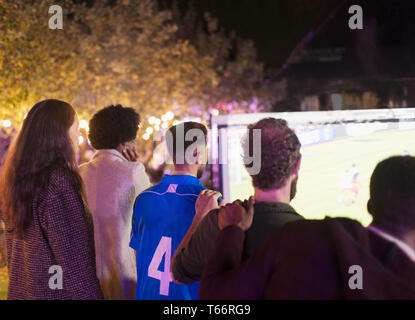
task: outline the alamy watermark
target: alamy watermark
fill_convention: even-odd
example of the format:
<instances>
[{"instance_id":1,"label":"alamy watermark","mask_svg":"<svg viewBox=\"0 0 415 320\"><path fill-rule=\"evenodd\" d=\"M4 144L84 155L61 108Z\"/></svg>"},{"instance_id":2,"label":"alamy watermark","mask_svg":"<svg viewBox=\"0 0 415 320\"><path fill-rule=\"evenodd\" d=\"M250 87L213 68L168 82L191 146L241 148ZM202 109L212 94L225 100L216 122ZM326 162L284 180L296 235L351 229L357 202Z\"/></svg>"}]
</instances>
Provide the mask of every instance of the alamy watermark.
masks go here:
<instances>
[{"instance_id":1,"label":"alamy watermark","mask_svg":"<svg viewBox=\"0 0 415 320\"><path fill-rule=\"evenodd\" d=\"M63 29L63 11L61 6L57 5L53 5L49 7L49 14L53 14L52 15L49 19L49 28L54 30L57 29Z\"/></svg>"},{"instance_id":2,"label":"alamy watermark","mask_svg":"<svg viewBox=\"0 0 415 320\"><path fill-rule=\"evenodd\" d=\"M352 275L349 279L348 284L348 285L351 290L355 290L357 289L362 290L363 288L363 271L361 266L357 265L353 265L349 267L348 273Z\"/></svg>"},{"instance_id":3,"label":"alamy watermark","mask_svg":"<svg viewBox=\"0 0 415 320\"><path fill-rule=\"evenodd\" d=\"M357 5L352 5L351 7L350 5L348 12L349 14L353 14L349 19L348 24L350 29L352 30L356 30L356 29L360 30L363 29L363 10L361 6Z\"/></svg>"},{"instance_id":4,"label":"alamy watermark","mask_svg":"<svg viewBox=\"0 0 415 320\"><path fill-rule=\"evenodd\" d=\"M49 285L50 290L62 290L63 288L63 271L61 266L57 265L52 265L49 269L48 273L53 275L49 278L48 286Z\"/></svg>"},{"instance_id":5,"label":"alamy watermark","mask_svg":"<svg viewBox=\"0 0 415 320\"><path fill-rule=\"evenodd\" d=\"M351 30L359 30L363 29L363 10L361 6L357 5L353 5L348 8L348 13L353 15L349 18L348 25ZM53 5L49 7L48 13L53 15L49 19L49 28L54 30L58 29L63 30L63 10L61 6L57 5Z\"/></svg>"},{"instance_id":6,"label":"alamy watermark","mask_svg":"<svg viewBox=\"0 0 415 320\"><path fill-rule=\"evenodd\" d=\"M206 138L205 134L201 129L195 128L188 130L185 135L183 126L176 126L176 138L174 142L173 134L167 130L164 136L166 145L170 155L175 155L173 160L173 156L166 159L166 164L194 164L198 163L215 164L228 164L228 159L227 155L220 154L216 159L207 157ZM261 167L261 129L253 129L252 131L247 133L247 135L252 134L252 148L249 147L249 143L244 144L242 157L244 165L250 175L256 175L260 173ZM163 134L153 134L153 141L157 141L159 142L163 140ZM248 135L243 139L249 139Z\"/></svg>"}]
</instances>

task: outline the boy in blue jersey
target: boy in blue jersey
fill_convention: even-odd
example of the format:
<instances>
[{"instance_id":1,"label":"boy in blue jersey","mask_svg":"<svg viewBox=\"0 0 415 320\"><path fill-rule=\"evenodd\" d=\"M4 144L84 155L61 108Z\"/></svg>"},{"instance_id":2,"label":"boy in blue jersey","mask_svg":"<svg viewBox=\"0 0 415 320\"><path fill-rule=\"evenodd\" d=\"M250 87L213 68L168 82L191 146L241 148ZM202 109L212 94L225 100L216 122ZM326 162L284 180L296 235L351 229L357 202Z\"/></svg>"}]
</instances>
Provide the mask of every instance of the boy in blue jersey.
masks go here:
<instances>
[{"instance_id":1,"label":"boy in blue jersey","mask_svg":"<svg viewBox=\"0 0 415 320\"><path fill-rule=\"evenodd\" d=\"M130 245L136 252L137 274L137 280L136 299L166 300L189 300L198 298L198 282L188 285L180 284L173 282L170 269L171 260L176 249L194 220L198 220L211 210L218 207L218 198L222 197L218 192L206 189L199 179L202 175L206 164L206 140L207 130L204 125L194 122L187 122L171 127L166 133L166 142L174 164L174 170L171 175L165 175L160 183L142 192L135 201L132 223L132 234Z\"/></svg>"}]
</instances>

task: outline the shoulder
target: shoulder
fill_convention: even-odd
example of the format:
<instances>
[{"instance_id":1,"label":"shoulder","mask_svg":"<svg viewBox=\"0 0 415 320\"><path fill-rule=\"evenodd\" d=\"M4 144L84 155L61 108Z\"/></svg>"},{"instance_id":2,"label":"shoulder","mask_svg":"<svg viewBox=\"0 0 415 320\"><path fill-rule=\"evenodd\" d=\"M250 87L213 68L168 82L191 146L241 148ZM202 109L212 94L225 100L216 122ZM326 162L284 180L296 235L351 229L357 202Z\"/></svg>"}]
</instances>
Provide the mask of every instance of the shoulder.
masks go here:
<instances>
[{"instance_id":1,"label":"shoulder","mask_svg":"<svg viewBox=\"0 0 415 320\"><path fill-rule=\"evenodd\" d=\"M142 190L150 186L151 186L150 180L145 167L141 162L137 161L136 162L124 161L126 162L122 162L124 169L125 170L126 170L128 175L131 176L135 184L140 187L141 191Z\"/></svg>"},{"instance_id":2,"label":"shoulder","mask_svg":"<svg viewBox=\"0 0 415 320\"><path fill-rule=\"evenodd\" d=\"M136 198L134 206L135 207L140 204L142 204L147 200L151 199L156 195L160 194L161 192L160 187L159 189L159 184L152 186L142 191Z\"/></svg>"},{"instance_id":3,"label":"shoulder","mask_svg":"<svg viewBox=\"0 0 415 320\"><path fill-rule=\"evenodd\" d=\"M202 221L207 228L212 229L219 230L218 221L219 209L215 209L215 210L210 211Z\"/></svg>"},{"instance_id":4,"label":"shoulder","mask_svg":"<svg viewBox=\"0 0 415 320\"><path fill-rule=\"evenodd\" d=\"M299 233L299 232L307 234L310 233L321 232L322 229L324 229L324 220L299 219L295 221L287 223L283 228L286 234L291 233Z\"/></svg>"},{"instance_id":5,"label":"shoulder","mask_svg":"<svg viewBox=\"0 0 415 320\"><path fill-rule=\"evenodd\" d=\"M218 219L219 209L216 209L211 211L202 219L195 232L195 237L200 237L203 239L216 239L217 234L219 234L220 230L218 224Z\"/></svg>"},{"instance_id":6,"label":"shoulder","mask_svg":"<svg viewBox=\"0 0 415 320\"><path fill-rule=\"evenodd\" d=\"M52 170L49 176L48 193L59 193L60 190L66 192L71 191L75 191L80 192L82 187L80 179L78 174L68 169L59 167L61 168L56 168Z\"/></svg>"},{"instance_id":7,"label":"shoulder","mask_svg":"<svg viewBox=\"0 0 415 320\"><path fill-rule=\"evenodd\" d=\"M313 233L323 235L330 233L335 229L341 229L346 230L351 232L355 229L360 229L365 228L357 221L349 218L339 217L334 217L336 218L326 216L323 220L314 220L304 219L293 222L287 224L287 230L291 230L294 232L300 232Z\"/></svg>"},{"instance_id":8,"label":"shoulder","mask_svg":"<svg viewBox=\"0 0 415 320\"><path fill-rule=\"evenodd\" d=\"M333 222L337 224L341 220L326 217L324 220L316 220L302 219L295 221L286 223L283 227L272 235L273 238L295 247L299 250L303 248L324 248L328 246L333 236L333 228L331 225Z\"/></svg>"},{"instance_id":9,"label":"shoulder","mask_svg":"<svg viewBox=\"0 0 415 320\"><path fill-rule=\"evenodd\" d=\"M124 168L133 172L145 172L145 168L143 164L139 161L131 162L133 161L124 161L120 162Z\"/></svg>"},{"instance_id":10,"label":"shoulder","mask_svg":"<svg viewBox=\"0 0 415 320\"><path fill-rule=\"evenodd\" d=\"M183 194L188 195L194 197L195 202L197 198L202 191L206 189L202 184L182 184L178 186L177 191L178 194Z\"/></svg>"},{"instance_id":11,"label":"shoulder","mask_svg":"<svg viewBox=\"0 0 415 320\"><path fill-rule=\"evenodd\" d=\"M159 183L160 184L156 184L145 189L139 194L137 198L145 198L149 196L153 196L154 194L163 193L165 187Z\"/></svg>"},{"instance_id":12,"label":"shoulder","mask_svg":"<svg viewBox=\"0 0 415 320\"><path fill-rule=\"evenodd\" d=\"M88 169L91 165L93 160L91 160L89 161L84 163L80 165L78 170L79 170L80 173L82 173L88 170Z\"/></svg>"},{"instance_id":13,"label":"shoulder","mask_svg":"<svg viewBox=\"0 0 415 320\"><path fill-rule=\"evenodd\" d=\"M91 161L90 162L84 163L78 167L78 171L80 176L82 177L83 181L87 181L89 178L92 172L92 166L93 168Z\"/></svg>"},{"instance_id":14,"label":"shoulder","mask_svg":"<svg viewBox=\"0 0 415 320\"><path fill-rule=\"evenodd\" d=\"M61 167L57 168L55 168L50 172L49 179L49 183L52 184L57 185L57 184L66 186L67 185L71 185L75 182L76 182L75 174L71 170Z\"/></svg>"}]
</instances>

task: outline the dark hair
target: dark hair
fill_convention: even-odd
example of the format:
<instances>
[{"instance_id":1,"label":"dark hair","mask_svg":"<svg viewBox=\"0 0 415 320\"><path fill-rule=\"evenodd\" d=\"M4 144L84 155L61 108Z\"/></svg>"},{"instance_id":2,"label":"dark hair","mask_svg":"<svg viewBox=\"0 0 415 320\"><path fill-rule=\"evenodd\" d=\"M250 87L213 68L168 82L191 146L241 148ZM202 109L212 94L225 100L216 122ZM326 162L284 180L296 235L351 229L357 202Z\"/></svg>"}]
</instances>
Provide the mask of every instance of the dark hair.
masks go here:
<instances>
[{"instance_id":1,"label":"dark hair","mask_svg":"<svg viewBox=\"0 0 415 320\"><path fill-rule=\"evenodd\" d=\"M367 205L369 213L373 216L373 224L378 226L396 235L402 235L411 230L415 230L415 158L410 156L393 156L378 163L372 174L370 182L370 198Z\"/></svg>"},{"instance_id":2,"label":"dark hair","mask_svg":"<svg viewBox=\"0 0 415 320\"><path fill-rule=\"evenodd\" d=\"M287 179L293 172L301 156L300 151L301 144L297 136L288 126L286 121L282 119L269 118L265 118L252 125L248 126L247 132L246 136L242 139L243 156L244 164L249 169L252 165L249 160L253 149L254 139L254 130L260 130L261 136L261 150L259 162L261 163L261 167L259 173L251 176L253 185L258 188L264 190L278 189L284 185Z\"/></svg>"},{"instance_id":3,"label":"dark hair","mask_svg":"<svg viewBox=\"0 0 415 320\"><path fill-rule=\"evenodd\" d=\"M206 146L207 136L207 128L203 124L195 122L189 121L171 127L166 133L166 144L167 142L169 153L172 155L174 164L181 161L177 161L179 152L184 156L188 147L197 141L200 141L200 138L203 138L204 146ZM193 129L196 134L190 139L186 139L187 135L193 133ZM183 141L179 141L179 139L183 139ZM171 137L172 141L169 141Z\"/></svg>"},{"instance_id":4,"label":"dark hair","mask_svg":"<svg viewBox=\"0 0 415 320\"><path fill-rule=\"evenodd\" d=\"M33 219L32 208L32 203L36 194L47 187L50 175L54 169L64 169L68 176L72 178L78 190L82 190L82 181L77 171L77 164L74 149L68 132L75 120L75 112L71 105L65 102L57 100L44 100L34 105L27 115L20 131L12 143L8 151L0 177L0 202L2 214L11 224L18 237L22 236L24 231L29 225Z\"/></svg>"},{"instance_id":5,"label":"dark hair","mask_svg":"<svg viewBox=\"0 0 415 320\"><path fill-rule=\"evenodd\" d=\"M92 145L96 149L115 149L121 144L136 139L140 121L139 114L134 109L125 107L118 104L109 106L95 113L89 123L89 139Z\"/></svg>"}]
</instances>

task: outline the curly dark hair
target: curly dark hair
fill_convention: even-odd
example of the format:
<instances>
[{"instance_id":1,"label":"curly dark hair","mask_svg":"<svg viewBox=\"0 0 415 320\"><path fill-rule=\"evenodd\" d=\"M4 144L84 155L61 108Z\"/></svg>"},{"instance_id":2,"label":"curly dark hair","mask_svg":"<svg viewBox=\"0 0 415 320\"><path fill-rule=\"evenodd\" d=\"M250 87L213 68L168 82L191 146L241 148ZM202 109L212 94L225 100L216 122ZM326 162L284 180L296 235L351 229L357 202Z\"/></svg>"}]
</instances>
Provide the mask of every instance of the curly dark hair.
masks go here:
<instances>
[{"instance_id":1,"label":"curly dark hair","mask_svg":"<svg viewBox=\"0 0 415 320\"><path fill-rule=\"evenodd\" d=\"M244 163L247 169L252 168L255 162L261 165L259 172L256 174L251 174L253 186L263 190L268 190L281 188L285 184L287 179L293 172L301 156L300 151L301 144L294 131L289 128L286 121L282 119L269 118L265 118L252 125L248 126L247 135L242 139L243 157ZM254 130L260 130L261 144L260 154L256 155L252 154L254 149ZM251 159L256 156L260 156L260 159Z\"/></svg>"},{"instance_id":2,"label":"curly dark hair","mask_svg":"<svg viewBox=\"0 0 415 320\"><path fill-rule=\"evenodd\" d=\"M369 213L373 216L373 224L395 235L403 235L407 232L415 229L415 158L410 156L393 156L378 163L372 174L370 182L370 198L367 205Z\"/></svg>"},{"instance_id":3,"label":"curly dark hair","mask_svg":"<svg viewBox=\"0 0 415 320\"><path fill-rule=\"evenodd\" d=\"M139 129L140 119L139 114L132 108L124 107L118 104L109 106L95 113L89 123L89 139L92 145L96 149L115 149L121 144L136 139L138 130Z\"/></svg>"}]
</instances>

